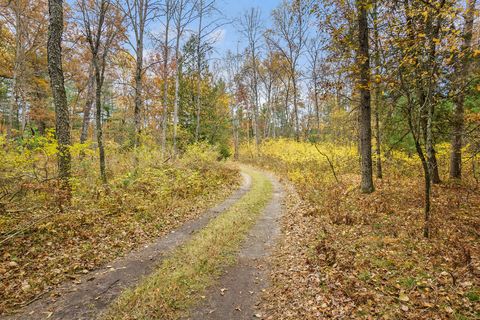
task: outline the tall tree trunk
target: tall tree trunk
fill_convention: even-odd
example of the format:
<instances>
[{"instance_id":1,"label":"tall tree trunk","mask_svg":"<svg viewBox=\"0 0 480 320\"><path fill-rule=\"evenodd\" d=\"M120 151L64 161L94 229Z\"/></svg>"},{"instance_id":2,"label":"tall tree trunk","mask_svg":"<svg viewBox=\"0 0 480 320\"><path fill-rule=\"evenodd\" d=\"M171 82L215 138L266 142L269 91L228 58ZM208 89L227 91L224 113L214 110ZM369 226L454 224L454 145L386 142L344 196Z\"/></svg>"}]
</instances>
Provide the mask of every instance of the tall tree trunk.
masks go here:
<instances>
[{"instance_id":1,"label":"tall tree trunk","mask_svg":"<svg viewBox=\"0 0 480 320\"><path fill-rule=\"evenodd\" d=\"M89 77L87 87L87 94L83 112L83 118L80 139L80 143L85 143L87 139L88 133L88 129L90 121L90 115L94 100L95 90L95 73L94 68L92 63L89 69Z\"/></svg>"},{"instance_id":2,"label":"tall tree trunk","mask_svg":"<svg viewBox=\"0 0 480 320\"><path fill-rule=\"evenodd\" d=\"M168 119L168 90L169 86L168 81L168 70L169 48L169 36L170 28L171 6L171 0L167 0L165 4L166 6L165 12L166 16L165 29L165 38L163 62L164 73L163 100L163 106L162 129L162 152L165 156L166 150L167 131Z\"/></svg>"},{"instance_id":3,"label":"tall tree trunk","mask_svg":"<svg viewBox=\"0 0 480 320\"><path fill-rule=\"evenodd\" d=\"M471 59L472 35L476 0L467 0L463 37L462 52L463 56L461 60L461 65L457 73L458 81L458 87L460 90L455 100L455 108L453 120L453 130L450 166L450 178L455 179L461 179L462 173L462 154L464 123L464 109L465 93L467 82L468 74L470 67Z\"/></svg>"},{"instance_id":4,"label":"tall tree trunk","mask_svg":"<svg viewBox=\"0 0 480 320\"><path fill-rule=\"evenodd\" d=\"M260 144L260 140L259 117L259 111L258 84L258 79L256 59L256 49L254 45L252 47L252 57L253 79L253 83L254 89L253 87L254 95L254 131L256 150L258 154L259 152Z\"/></svg>"},{"instance_id":5,"label":"tall tree trunk","mask_svg":"<svg viewBox=\"0 0 480 320\"><path fill-rule=\"evenodd\" d=\"M316 119L317 135L318 139L320 136L320 129L321 125L320 120L320 111L318 99L318 89L317 76L315 75L313 80L314 82L314 95L315 113Z\"/></svg>"},{"instance_id":6,"label":"tall tree trunk","mask_svg":"<svg viewBox=\"0 0 480 320\"><path fill-rule=\"evenodd\" d=\"M58 142L58 153L59 175L63 183L63 188L70 194L70 187L69 180L71 172L71 156L69 147L71 143L70 134L69 112L67 102L67 98L64 83L64 78L62 66L62 52L63 16L63 0L48 0L49 10L49 20L47 48L48 58L48 67L55 110L56 133Z\"/></svg>"},{"instance_id":7,"label":"tall tree trunk","mask_svg":"<svg viewBox=\"0 0 480 320\"><path fill-rule=\"evenodd\" d=\"M136 56L135 84L134 112L134 123L135 129L134 144L136 148L140 142L141 127L142 127L141 121L142 122L141 118L143 107L143 85L142 81L143 71L143 30L141 30L137 39Z\"/></svg>"},{"instance_id":8,"label":"tall tree trunk","mask_svg":"<svg viewBox=\"0 0 480 320\"><path fill-rule=\"evenodd\" d=\"M436 153L434 145L433 128L433 120L435 108L433 101L433 89L436 83L435 77L435 73L438 67L435 61L437 50L437 45L435 41L439 38L442 19L441 11L447 0L442 0L439 5L439 9L437 11L436 24L434 24L430 17L428 17L426 34L428 34L429 50L426 70L431 73L427 80L427 84L428 92L427 90L425 109L426 107L426 140L427 156L430 169L430 173L431 183L436 184L441 183L439 172L438 163L436 157Z\"/></svg>"},{"instance_id":9,"label":"tall tree trunk","mask_svg":"<svg viewBox=\"0 0 480 320\"><path fill-rule=\"evenodd\" d=\"M409 97L409 103L408 122L409 128L414 140L416 151L421 161L424 175L424 188L425 192L424 215L424 228L423 233L424 237L428 238L430 234L431 197L431 167L427 158L421 146L420 137L423 134L425 142L425 148L428 154L427 139L427 132L426 128L428 127L424 112L426 99L424 89L424 84L420 75L422 72L421 67L415 69L416 95L416 99L415 104ZM411 13L409 0L404 0L404 6L407 13L407 19L406 24L409 42L416 49L413 55L414 65L419 65L420 56L415 43L416 40L413 19ZM413 125L414 119L413 121L412 109L416 106L420 109L418 123L418 132Z\"/></svg>"},{"instance_id":10,"label":"tall tree trunk","mask_svg":"<svg viewBox=\"0 0 480 320\"><path fill-rule=\"evenodd\" d=\"M375 133L376 143L376 151L375 149L376 155L376 177L380 179L384 178L383 177L382 163L381 156L381 134L379 116L379 112L378 108L379 108L378 102L379 104L378 98L375 98L375 104L376 102L375 111L375 129L376 135Z\"/></svg>"},{"instance_id":11,"label":"tall tree trunk","mask_svg":"<svg viewBox=\"0 0 480 320\"><path fill-rule=\"evenodd\" d=\"M195 98L196 110L196 124L195 137L195 141L199 141L200 129L201 105L201 50L202 30L203 8L203 0L199 0L199 19L198 34L198 38L196 50L197 66L196 64L197 70L197 94Z\"/></svg>"},{"instance_id":12,"label":"tall tree trunk","mask_svg":"<svg viewBox=\"0 0 480 320\"><path fill-rule=\"evenodd\" d=\"M420 138L416 135L414 130L412 116L410 111L408 118L409 127L414 139L416 151L421 161L424 174L425 203L424 204L424 225L423 234L426 239L430 236L431 197L431 181L430 168L427 160L422 149L420 142Z\"/></svg>"},{"instance_id":13,"label":"tall tree trunk","mask_svg":"<svg viewBox=\"0 0 480 320\"><path fill-rule=\"evenodd\" d=\"M179 102L180 70L180 35L181 37L180 30L180 26L177 25L176 47L175 52L176 67L175 72L175 96L174 103L173 126L173 157L175 158L177 154L177 128L178 124Z\"/></svg>"},{"instance_id":14,"label":"tall tree trunk","mask_svg":"<svg viewBox=\"0 0 480 320\"><path fill-rule=\"evenodd\" d=\"M285 110L284 108L285 113L284 132L284 136L286 136L290 137L289 123L289 119L288 115L289 113L288 103L289 105L290 87L290 77L288 77L286 89L285 100Z\"/></svg>"},{"instance_id":15,"label":"tall tree trunk","mask_svg":"<svg viewBox=\"0 0 480 320\"><path fill-rule=\"evenodd\" d=\"M361 191L364 193L370 193L374 191L372 172L372 154L371 131L371 105L370 82L370 68L369 47L367 9L366 4L361 0L356 0L358 24L358 45L357 62L360 67L358 84L360 96L359 115L359 129L360 141L361 163Z\"/></svg>"},{"instance_id":16,"label":"tall tree trunk","mask_svg":"<svg viewBox=\"0 0 480 320\"><path fill-rule=\"evenodd\" d=\"M293 101L295 117L295 139L298 143L300 140L299 124L298 107L298 98L297 83L295 75L295 70L292 70L292 75L293 95Z\"/></svg>"},{"instance_id":17,"label":"tall tree trunk","mask_svg":"<svg viewBox=\"0 0 480 320\"><path fill-rule=\"evenodd\" d=\"M267 86L267 106L268 110L267 111L267 115L265 121L265 125L266 129L264 135L265 139L271 136L271 132L272 130L274 131L273 117L274 117L273 109L271 101L272 91L272 87L271 80Z\"/></svg>"},{"instance_id":18,"label":"tall tree trunk","mask_svg":"<svg viewBox=\"0 0 480 320\"><path fill-rule=\"evenodd\" d=\"M234 159L237 160L239 159L239 132L238 115L235 114L235 108L233 105L231 108L232 128L233 139L234 147Z\"/></svg>"},{"instance_id":19,"label":"tall tree trunk","mask_svg":"<svg viewBox=\"0 0 480 320\"><path fill-rule=\"evenodd\" d=\"M14 13L15 25L15 53L13 67L13 99L10 106L9 121L9 127L7 132L7 136L11 137L12 133L12 129L18 125L20 120L19 115L20 109L24 115L26 105L23 92L24 90L24 65L25 61L24 36L25 30L24 17L22 17L22 12L25 8L21 5L21 1L17 0L12 3ZM20 127L23 135L23 120Z\"/></svg>"},{"instance_id":20,"label":"tall tree trunk","mask_svg":"<svg viewBox=\"0 0 480 320\"><path fill-rule=\"evenodd\" d=\"M15 98L14 100L13 98L9 105L8 125L7 128L7 136L8 138L12 138L12 134L13 136L12 130L14 126L14 122L16 103ZM15 83L15 79L13 80ZM15 73L14 76L15 77Z\"/></svg>"},{"instance_id":21,"label":"tall tree trunk","mask_svg":"<svg viewBox=\"0 0 480 320\"><path fill-rule=\"evenodd\" d=\"M93 61L95 69L96 89L95 99L96 111L96 127L97 143L99 151L99 158L100 176L103 184L107 185L106 167L105 152L103 140L102 115L102 104L101 100L102 90L102 86L103 82L100 67L96 54L93 58Z\"/></svg>"},{"instance_id":22,"label":"tall tree trunk","mask_svg":"<svg viewBox=\"0 0 480 320\"><path fill-rule=\"evenodd\" d=\"M380 83L376 78L375 85L375 110L374 114L375 118L375 123L376 157L376 177L382 180L383 176L382 166L381 151L381 138L380 121L379 116L380 112L381 92ZM377 3L375 1L373 18L374 32L375 59L376 76L380 78L380 42L378 26L378 12Z\"/></svg>"}]
</instances>

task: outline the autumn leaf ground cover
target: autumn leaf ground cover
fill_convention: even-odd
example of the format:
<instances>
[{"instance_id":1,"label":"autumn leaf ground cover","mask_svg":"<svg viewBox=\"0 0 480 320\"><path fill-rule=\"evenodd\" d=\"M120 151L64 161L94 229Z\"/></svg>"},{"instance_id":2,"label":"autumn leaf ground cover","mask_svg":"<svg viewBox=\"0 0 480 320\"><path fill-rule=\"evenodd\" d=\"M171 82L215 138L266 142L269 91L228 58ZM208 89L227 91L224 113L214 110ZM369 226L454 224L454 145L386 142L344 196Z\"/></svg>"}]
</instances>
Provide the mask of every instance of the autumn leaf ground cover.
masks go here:
<instances>
[{"instance_id":1,"label":"autumn leaf ground cover","mask_svg":"<svg viewBox=\"0 0 480 320\"><path fill-rule=\"evenodd\" d=\"M187 220L195 217L227 196L238 185L240 176L236 167L217 161L219 154L215 148L204 145L191 145L178 161L165 161L157 149L146 143L135 151L122 150L119 146L110 141L107 150L109 157L109 184L106 188L98 181L97 158L86 146L74 145L72 149L74 153L71 203L65 202L65 196L58 190L55 175L56 140L49 136L26 141L21 145L1 140L0 167L1 190L0 197L0 314L8 313L32 301L64 281L78 281L78 276L170 231Z\"/></svg>"},{"instance_id":2,"label":"autumn leaf ground cover","mask_svg":"<svg viewBox=\"0 0 480 320\"><path fill-rule=\"evenodd\" d=\"M253 150L244 147L243 160L274 171L291 182L285 205L286 211L283 221L283 238L279 244L272 262L271 278L272 286L264 295L262 305L267 319L480 319L480 232L480 193L474 180L466 180L460 184L447 181L433 188L433 222L431 239L422 237L423 217L423 182L418 159L396 152L384 159L385 178L376 180L376 191L369 195L361 194L358 188L359 176L354 173L358 165L355 147L343 146L321 143L316 147L311 144L281 140L264 143L258 158ZM440 166L443 170L447 161L446 154L440 146L438 152ZM332 163L339 181L335 181L327 156Z\"/></svg>"}]
</instances>

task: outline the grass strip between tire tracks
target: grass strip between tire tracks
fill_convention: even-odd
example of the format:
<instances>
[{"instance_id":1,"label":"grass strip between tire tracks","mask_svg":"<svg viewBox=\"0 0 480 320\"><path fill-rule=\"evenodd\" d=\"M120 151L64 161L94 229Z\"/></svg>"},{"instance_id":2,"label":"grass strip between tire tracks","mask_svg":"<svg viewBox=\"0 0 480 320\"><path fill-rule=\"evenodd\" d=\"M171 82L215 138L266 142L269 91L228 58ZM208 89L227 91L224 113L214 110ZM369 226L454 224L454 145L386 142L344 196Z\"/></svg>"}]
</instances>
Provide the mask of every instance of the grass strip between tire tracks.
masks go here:
<instances>
[{"instance_id":1,"label":"grass strip between tire tracks","mask_svg":"<svg viewBox=\"0 0 480 320\"><path fill-rule=\"evenodd\" d=\"M273 187L269 179L264 175L248 168L244 170L252 177L252 189L230 208L208 224L204 229L193 235L191 239L172 252L170 256L162 262L158 269L145 279L135 288L126 290L112 305L102 317L104 319L177 319L183 316L199 301L206 288L213 283L226 267L235 263L236 254L247 234L272 196Z\"/></svg>"}]
</instances>

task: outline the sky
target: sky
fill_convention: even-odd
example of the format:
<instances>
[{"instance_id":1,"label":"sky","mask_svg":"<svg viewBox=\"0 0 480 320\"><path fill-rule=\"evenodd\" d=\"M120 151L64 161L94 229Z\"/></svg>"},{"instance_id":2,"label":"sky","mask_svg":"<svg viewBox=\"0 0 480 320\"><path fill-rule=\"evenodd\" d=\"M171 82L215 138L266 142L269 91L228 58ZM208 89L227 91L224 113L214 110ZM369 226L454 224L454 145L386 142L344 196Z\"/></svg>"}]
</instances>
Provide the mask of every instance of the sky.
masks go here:
<instances>
[{"instance_id":1,"label":"sky","mask_svg":"<svg viewBox=\"0 0 480 320\"><path fill-rule=\"evenodd\" d=\"M277 7L281 2L281 0L218 0L218 7L226 19L230 23L222 27L222 36L216 44L215 47L220 56L228 50L236 52L238 44L240 40L240 35L234 22L237 19L247 10L253 7L260 9L263 17L265 26L269 26L271 19L270 15L273 9ZM238 50L241 50L245 47L246 43L241 43Z\"/></svg>"}]
</instances>

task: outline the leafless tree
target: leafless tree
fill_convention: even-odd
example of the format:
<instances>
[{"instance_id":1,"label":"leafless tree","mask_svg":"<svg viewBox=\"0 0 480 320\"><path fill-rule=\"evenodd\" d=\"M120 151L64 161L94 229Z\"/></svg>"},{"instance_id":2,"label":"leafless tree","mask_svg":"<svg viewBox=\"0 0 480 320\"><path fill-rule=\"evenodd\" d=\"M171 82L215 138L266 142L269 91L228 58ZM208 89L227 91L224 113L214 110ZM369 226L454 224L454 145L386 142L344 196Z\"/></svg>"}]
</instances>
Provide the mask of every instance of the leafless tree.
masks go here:
<instances>
[{"instance_id":1,"label":"leafless tree","mask_svg":"<svg viewBox=\"0 0 480 320\"><path fill-rule=\"evenodd\" d=\"M309 41L307 48L308 57L310 72L310 80L312 84L313 98L314 105L315 111L316 128L318 136L320 133L320 117L319 94L320 68L320 64L322 45L318 38L318 34L314 38Z\"/></svg>"},{"instance_id":2,"label":"leafless tree","mask_svg":"<svg viewBox=\"0 0 480 320\"><path fill-rule=\"evenodd\" d=\"M118 0L119 8L121 8L131 30L133 30L133 40L127 39L127 41L135 54L136 62L135 74L134 117L135 130L134 145L138 145L142 127L142 113L144 101L143 92L143 76L145 71L144 64L144 58L145 36L146 30L151 22L155 19L158 13L159 3L155 0Z\"/></svg>"},{"instance_id":3,"label":"leafless tree","mask_svg":"<svg viewBox=\"0 0 480 320\"><path fill-rule=\"evenodd\" d=\"M85 143L87 139L88 130L90 119L90 115L92 107L94 102L95 90L95 75L93 63L90 63L88 73L87 88L84 108L83 109L83 116L81 132L80 137L80 143Z\"/></svg>"},{"instance_id":4,"label":"leafless tree","mask_svg":"<svg viewBox=\"0 0 480 320\"><path fill-rule=\"evenodd\" d=\"M246 37L248 44L248 50L251 61L252 75L253 106L254 123L253 126L256 147L258 153L260 141L259 116L259 103L258 80L258 67L259 51L261 46L262 36L264 32L264 27L262 23L261 12L258 8L252 8L243 14L239 22L241 33Z\"/></svg>"},{"instance_id":5,"label":"leafless tree","mask_svg":"<svg viewBox=\"0 0 480 320\"><path fill-rule=\"evenodd\" d=\"M299 71L300 58L306 46L308 38L307 29L308 31L308 21L310 14L312 4L310 0L297 0L290 2L285 1L273 12L274 28L267 33L267 38L275 47L279 51L283 54L289 65L289 73L293 88L293 102L295 117L295 137L298 142L300 139L299 110Z\"/></svg>"},{"instance_id":6,"label":"leafless tree","mask_svg":"<svg viewBox=\"0 0 480 320\"><path fill-rule=\"evenodd\" d=\"M212 16L220 13L216 6L216 0L197 0L196 5L196 13L198 20L196 51L197 92L195 97L196 111L196 121L195 140L198 141L200 134L201 112L201 98L202 64L202 57L207 53L204 51L208 50L217 39L213 35L223 23L221 18L212 19Z\"/></svg>"},{"instance_id":7,"label":"leafless tree","mask_svg":"<svg viewBox=\"0 0 480 320\"><path fill-rule=\"evenodd\" d=\"M163 26L164 29L163 38L161 34L156 40L160 45L162 55L163 85L162 112L162 129L161 146L164 156L166 152L167 132L169 113L168 107L169 71L168 67L169 63L171 46L171 41L170 37L171 27L178 0L164 0L163 4L159 6L160 14L163 18L160 22Z\"/></svg>"},{"instance_id":8,"label":"leafless tree","mask_svg":"<svg viewBox=\"0 0 480 320\"><path fill-rule=\"evenodd\" d=\"M239 54L234 54L229 51L226 55L224 59L224 65L226 82L228 91L233 98L231 101L230 107L232 122L232 130L234 145L234 159L238 161L239 155L240 133L240 104L237 93L239 89L238 84L238 80L239 74L241 70L241 58Z\"/></svg>"},{"instance_id":9,"label":"leafless tree","mask_svg":"<svg viewBox=\"0 0 480 320\"><path fill-rule=\"evenodd\" d=\"M105 72L108 56L113 43L123 28L122 24L123 19L117 7L113 4L111 0L96 0L92 1L82 0L78 0L77 4L81 14L81 21L83 25L83 32L91 53L95 76L95 95L96 117L96 131L99 154L100 175L103 183L107 184L105 152L103 141L102 116L102 90L105 78Z\"/></svg>"}]
</instances>

